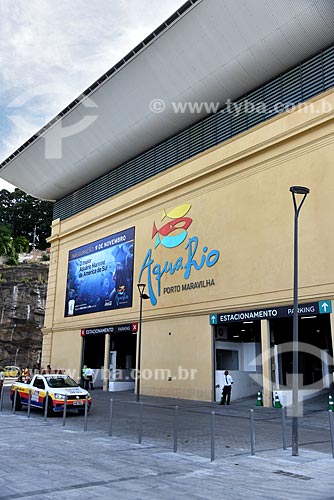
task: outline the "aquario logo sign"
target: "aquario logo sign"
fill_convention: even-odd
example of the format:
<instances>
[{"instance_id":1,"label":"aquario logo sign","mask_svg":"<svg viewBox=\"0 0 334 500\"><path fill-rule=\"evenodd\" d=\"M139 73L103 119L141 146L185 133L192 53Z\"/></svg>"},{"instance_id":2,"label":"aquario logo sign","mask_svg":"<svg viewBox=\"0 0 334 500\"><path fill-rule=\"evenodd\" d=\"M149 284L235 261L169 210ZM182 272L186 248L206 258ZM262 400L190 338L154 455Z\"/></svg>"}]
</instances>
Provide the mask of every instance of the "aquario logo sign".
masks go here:
<instances>
[{"instance_id":1,"label":"aquario logo sign","mask_svg":"<svg viewBox=\"0 0 334 500\"><path fill-rule=\"evenodd\" d=\"M186 204L179 206L167 213L163 209L162 220L168 217L169 221L163 225L159 230L153 222L152 239L155 238L155 248L157 248L160 244L167 248L174 248L182 244L186 238L188 233L187 231L193 221L190 217L184 217L189 211L192 205Z\"/></svg>"},{"instance_id":2,"label":"aquario logo sign","mask_svg":"<svg viewBox=\"0 0 334 500\"><path fill-rule=\"evenodd\" d=\"M140 270L138 281L147 283L149 296L153 307L157 304L158 297L162 294L166 294L183 292L199 288L204 288L215 285L214 279L210 277L196 281L196 272L206 268L208 269L212 267L219 261L220 255L219 250L215 249L210 250L207 245L201 244L197 235L192 236L190 231L193 220L189 215L191 208L191 204L184 204L176 207L167 212L163 210L161 219L161 223L157 224L154 220L152 231L153 248L148 250ZM176 259L159 262L155 261L155 250L160 246L165 247L167 256L168 250L179 248L179 255ZM163 278L167 275L175 276L175 285L166 287L163 286Z\"/></svg>"}]
</instances>

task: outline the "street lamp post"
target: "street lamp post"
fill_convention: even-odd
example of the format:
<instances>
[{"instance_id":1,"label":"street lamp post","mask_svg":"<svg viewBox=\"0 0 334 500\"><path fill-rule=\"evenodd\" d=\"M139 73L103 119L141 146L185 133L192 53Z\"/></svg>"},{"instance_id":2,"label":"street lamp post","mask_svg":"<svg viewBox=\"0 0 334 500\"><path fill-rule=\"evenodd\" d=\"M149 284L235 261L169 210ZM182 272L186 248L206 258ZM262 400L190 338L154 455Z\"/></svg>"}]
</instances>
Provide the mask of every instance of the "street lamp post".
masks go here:
<instances>
[{"instance_id":1,"label":"street lamp post","mask_svg":"<svg viewBox=\"0 0 334 500\"><path fill-rule=\"evenodd\" d=\"M292 194L294 209L294 269L293 273L294 277L293 284L294 305L293 316L293 369L292 392L292 407L293 411L292 416L292 456L298 456L299 453L298 448L298 351L299 353L298 344L298 217L303 204L307 195L310 191L307 187L297 186L291 186L290 191ZM297 202L296 195L302 195L302 198L298 206Z\"/></svg>"},{"instance_id":2,"label":"street lamp post","mask_svg":"<svg viewBox=\"0 0 334 500\"><path fill-rule=\"evenodd\" d=\"M138 345L137 368L137 373L136 396L136 401L139 402L140 398L140 376L141 376L140 372L141 368L141 345L142 323L142 303L143 299L149 299L148 295L144 293L145 287L146 289L146 284L142 284L138 283L137 286L140 297L140 315L139 320L138 341Z\"/></svg>"}]
</instances>

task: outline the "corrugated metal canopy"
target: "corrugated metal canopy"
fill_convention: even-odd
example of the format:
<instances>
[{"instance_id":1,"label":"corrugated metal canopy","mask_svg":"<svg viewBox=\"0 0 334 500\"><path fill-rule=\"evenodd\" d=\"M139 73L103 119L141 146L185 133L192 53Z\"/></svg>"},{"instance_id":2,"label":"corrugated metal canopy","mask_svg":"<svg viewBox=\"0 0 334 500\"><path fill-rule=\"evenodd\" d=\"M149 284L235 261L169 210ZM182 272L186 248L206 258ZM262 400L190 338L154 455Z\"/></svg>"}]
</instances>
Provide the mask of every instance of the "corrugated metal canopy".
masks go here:
<instances>
[{"instance_id":1,"label":"corrugated metal canopy","mask_svg":"<svg viewBox=\"0 0 334 500\"><path fill-rule=\"evenodd\" d=\"M103 80L71 109L45 127L44 131L1 164L0 176L36 198L58 200L200 119L207 114L205 107L199 112L176 112L172 103L219 102L221 107L229 99L233 100L281 72L305 59L333 42L334 8L332 0L199 0L149 43L136 53L115 72ZM158 98L164 112L153 112L150 103Z\"/></svg>"}]
</instances>

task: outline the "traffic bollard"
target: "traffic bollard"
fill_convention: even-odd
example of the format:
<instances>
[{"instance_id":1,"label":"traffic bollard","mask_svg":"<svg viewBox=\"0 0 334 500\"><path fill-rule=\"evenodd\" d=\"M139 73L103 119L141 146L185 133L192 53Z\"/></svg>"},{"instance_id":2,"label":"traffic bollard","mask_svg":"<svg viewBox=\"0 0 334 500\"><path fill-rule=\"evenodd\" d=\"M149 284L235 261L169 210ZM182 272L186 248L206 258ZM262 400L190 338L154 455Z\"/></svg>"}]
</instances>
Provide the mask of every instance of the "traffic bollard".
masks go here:
<instances>
[{"instance_id":1,"label":"traffic bollard","mask_svg":"<svg viewBox=\"0 0 334 500\"><path fill-rule=\"evenodd\" d=\"M286 450L287 448L286 429L286 409L283 405L282 407L282 438L283 450Z\"/></svg>"},{"instance_id":2,"label":"traffic bollard","mask_svg":"<svg viewBox=\"0 0 334 500\"><path fill-rule=\"evenodd\" d=\"M328 411L329 421L330 435L331 439L332 455L334 459L334 437L333 420L333 412L330 410Z\"/></svg>"},{"instance_id":3,"label":"traffic bollard","mask_svg":"<svg viewBox=\"0 0 334 500\"><path fill-rule=\"evenodd\" d=\"M67 405L67 400L68 396L66 395L65 394L64 400L63 415L62 422L62 426L65 426L66 421Z\"/></svg>"},{"instance_id":4,"label":"traffic bollard","mask_svg":"<svg viewBox=\"0 0 334 500\"><path fill-rule=\"evenodd\" d=\"M27 418L30 418L31 406L31 399L32 393L31 395L31 391L29 388L28 395L28 403L27 414Z\"/></svg>"},{"instance_id":5,"label":"traffic bollard","mask_svg":"<svg viewBox=\"0 0 334 500\"><path fill-rule=\"evenodd\" d=\"M173 450L175 454L177 452L178 440L178 412L179 408L176 404L175 408L174 419L174 446Z\"/></svg>"},{"instance_id":6,"label":"traffic bollard","mask_svg":"<svg viewBox=\"0 0 334 500\"><path fill-rule=\"evenodd\" d=\"M17 392L18 390L19 389L15 388L13 400L13 407L12 411L14 415L16 410Z\"/></svg>"},{"instance_id":7,"label":"traffic bollard","mask_svg":"<svg viewBox=\"0 0 334 500\"><path fill-rule=\"evenodd\" d=\"M111 438L112 434L112 422L113 406L113 400L111 399L110 398L109 415L109 435Z\"/></svg>"},{"instance_id":8,"label":"traffic bollard","mask_svg":"<svg viewBox=\"0 0 334 500\"><path fill-rule=\"evenodd\" d=\"M215 411L212 411L211 414L211 461L214 461L215 459Z\"/></svg>"},{"instance_id":9,"label":"traffic bollard","mask_svg":"<svg viewBox=\"0 0 334 500\"><path fill-rule=\"evenodd\" d=\"M47 420L48 408L48 398L49 394L47 390L45 397L44 414L44 422L48 421Z\"/></svg>"},{"instance_id":10,"label":"traffic bollard","mask_svg":"<svg viewBox=\"0 0 334 500\"><path fill-rule=\"evenodd\" d=\"M0 396L0 412L2 412L3 407L4 391L4 386L2 386Z\"/></svg>"},{"instance_id":11,"label":"traffic bollard","mask_svg":"<svg viewBox=\"0 0 334 500\"><path fill-rule=\"evenodd\" d=\"M250 423L251 441L251 455L254 456L255 454L255 441L254 422L254 411L252 408L250 411Z\"/></svg>"},{"instance_id":12,"label":"traffic bollard","mask_svg":"<svg viewBox=\"0 0 334 500\"><path fill-rule=\"evenodd\" d=\"M88 425L87 421L88 413L88 394L86 394L85 399L85 405L84 422L84 432L88 431L87 430Z\"/></svg>"},{"instance_id":13,"label":"traffic bollard","mask_svg":"<svg viewBox=\"0 0 334 500\"><path fill-rule=\"evenodd\" d=\"M142 432L143 414L143 402L139 402L139 413L138 430L138 443L141 444L142 442Z\"/></svg>"}]
</instances>

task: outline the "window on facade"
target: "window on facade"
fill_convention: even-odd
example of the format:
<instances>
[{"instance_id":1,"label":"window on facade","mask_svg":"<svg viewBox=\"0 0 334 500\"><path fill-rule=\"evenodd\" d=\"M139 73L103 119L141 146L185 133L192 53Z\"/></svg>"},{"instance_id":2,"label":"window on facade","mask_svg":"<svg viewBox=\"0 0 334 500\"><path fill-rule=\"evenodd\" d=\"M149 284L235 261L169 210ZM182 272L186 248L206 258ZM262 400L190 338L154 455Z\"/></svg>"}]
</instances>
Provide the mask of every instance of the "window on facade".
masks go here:
<instances>
[{"instance_id":1,"label":"window on facade","mask_svg":"<svg viewBox=\"0 0 334 500\"><path fill-rule=\"evenodd\" d=\"M239 352L236 350L231 350L217 349L216 352L216 369L219 370L239 370Z\"/></svg>"}]
</instances>

